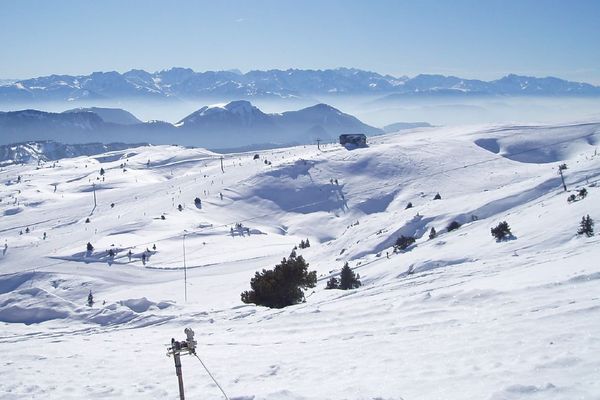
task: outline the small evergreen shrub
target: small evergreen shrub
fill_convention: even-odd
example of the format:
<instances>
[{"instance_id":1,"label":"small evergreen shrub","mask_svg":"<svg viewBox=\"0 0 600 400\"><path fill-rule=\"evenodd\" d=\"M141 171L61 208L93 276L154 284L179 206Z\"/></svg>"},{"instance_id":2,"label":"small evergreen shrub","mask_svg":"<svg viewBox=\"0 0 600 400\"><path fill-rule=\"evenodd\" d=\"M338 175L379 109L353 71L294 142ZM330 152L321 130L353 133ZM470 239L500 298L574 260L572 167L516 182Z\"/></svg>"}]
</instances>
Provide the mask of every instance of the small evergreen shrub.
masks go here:
<instances>
[{"instance_id":1,"label":"small evergreen shrub","mask_svg":"<svg viewBox=\"0 0 600 400\"><path fill-rule=\"evenodd\" d=\"M491 228L491 233L494 238L498 241L504 240L509 238L512 234L509 226L507 222L506 221L502 221L495 227Z\"/></svg>"},{"instance_id":2,"label":"small evergreen shrub","mask_svg":"<svg viewBox=\"0 0 600 400\"><path fill-rule=\"evenodd\" d=\"M413 206L412 202L410 202L406 205L405 209L409 209L413 207Z\"/></svg>"},{"instance_id":3,"label":"small evergreen shrub","mask_svg":"<svg viewBox=\"0 0 600 400\"><path fill-rule=\"evenodd\" d=\"M434 196L433 200L441 200L441 194L440 196L439 192Z\"/></svg>"},{"instance_id":4,"label":"small evergreen shrub","mask_svg":"<svg viewBox=\"0 0 600 400\"><path fill-rule=\"evenodd\" d=\"M326 288L324 288L328 290L333 289L339 289L339 280L335 277L331 277L327 282Z\"/></svg>"},{"instance_id":5,"label":"small evergreen shrub","mask_svg":"<svg viewBox=\"0 0 600 400\"><path fill-rule=\"evenodd\" d=\"M590 237L594 236L594 229L593 231L594 222L592 218L588 215L583 217L580 223L580 226L577 232L578 235L587 235L585 236Z\"/></svg>"},{"instance_id":6,"label":"small evergreen shrub","mask_svg":"<svg viewBox=\"0 0 600 400\"><path fill-rule=\"evenodd\" d=\"M305 240L301 240L300 244L297 246L301 249L304 249L310 247L310 243L308 238Z\"/></svg>"},{"instance_id":7,"label":"small evergreen shrub","mask_svg":"<svg viewBox=\"0 0 600 400\"><path fill-rule=\"evenodd\" d=\"M432 227L429 234L429 239L433 239L437 237L437 233L434 227Z\"/></svg>"},{"instance_id":8,"label":"small evergreen shrub","mask_svg":"<svg viewBox=\"0 0 600 400\"><path fill-rule=\"evenodd\" d=\"M588 193L586 188L583 188L578 191L578 196L580 199L584 199L587 195Z\"/></svg>"},{"instance_id":9,"label":"small evergreen shrub","mask_svg":"<svg viewBox=\"0 0 600 400\"><path fill-rule=\"evenodd\" d=\"M411 236L407 236L401 235L396 241L394 246L394 250L404 250L406 249L415 242L415 238Z\"/></svg>"}]
</instances>

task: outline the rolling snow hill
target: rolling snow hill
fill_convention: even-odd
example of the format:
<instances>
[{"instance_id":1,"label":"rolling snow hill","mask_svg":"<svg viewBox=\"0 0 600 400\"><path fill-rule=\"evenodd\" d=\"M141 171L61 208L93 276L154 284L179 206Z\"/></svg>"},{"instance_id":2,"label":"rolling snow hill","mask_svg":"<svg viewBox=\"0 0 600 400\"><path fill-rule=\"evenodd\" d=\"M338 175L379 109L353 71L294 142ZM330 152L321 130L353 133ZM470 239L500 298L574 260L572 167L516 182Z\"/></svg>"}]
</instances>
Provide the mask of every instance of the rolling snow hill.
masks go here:
<instances>
[{"instance_id":1,"label":"rolling snow hill","mask_svg":"<svg viewBox=\"0 0 600 400\"><path fill-rule=\"evenodd\" d=\"M5 246L0 257L0 377L0 399L126 398L137 399L177 398L177 384L172 360L164 356L170 338L183 339L185 326L195 329L199 355L232 399L447 399L596 399L599 393L598 372L600 364L599 236L576 235L582 215L600 221L600 123L545 125L432 128L370 138L369 147L349 151L337 145L302 146L223 156L206 150L166 146L147 146L32 165L11 165L0 169L0 243ZM307 237L312 247L297 250L318 274L317 288L307 291L304 303L281 310L242 304L239 297L256 271L272 267ZM182 357L187 398L220 398L220 393L195 358ZM361 276L362 287L350 291L324 290L325 283L346 262ZM506 220L514 234L508 241L495 241L489 229ZM394 253L393 244L400 235L416 237L415 245ZM566 194L556 167L566 162ZM587 195L567 203L567 197L586 187ZM184 264L187 268L187 303L184 299ZM84 305L91 290L96 301L92 307ZM445 229L454 220L462 225L455 231ZM437 237L429 239L431 227L437 229ZM87 241L95 248L86 253Z\"/></svg>"}]
</instances>

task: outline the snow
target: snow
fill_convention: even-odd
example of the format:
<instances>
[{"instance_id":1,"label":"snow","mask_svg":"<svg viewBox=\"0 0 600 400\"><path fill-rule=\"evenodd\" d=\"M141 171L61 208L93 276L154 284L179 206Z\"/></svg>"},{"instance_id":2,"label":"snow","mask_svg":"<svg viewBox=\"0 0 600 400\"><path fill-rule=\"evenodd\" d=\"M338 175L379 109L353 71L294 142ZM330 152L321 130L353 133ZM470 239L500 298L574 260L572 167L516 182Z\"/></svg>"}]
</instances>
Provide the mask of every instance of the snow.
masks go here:
<instances>
[{"instance_id":1,"label":"snow","mask_svg":"<svg viewBox=\"0 0 600 400\"><path fill-rule=\"evenodd\" d=\"M600 395L600 296L599 236L581 237L575 233L584 214L600 221L600 158L597 153L600 123L549 125L428 128L370 138L368 147L348 150L336 144L308 146L225 155L221 170L219 153L173 146L145 146L118 152L72 158L36 165L10 165L0 169L0 246L8 245L0 255L0 339L0 399L177 398L177 384L172 360L164 356L171 338L183 339L185 326L195 329L199 354L232 399L598 399ZM306 303L278 310L243 304L239 298L255 271L272 267L307 237L312 247L298 251L318 273L318 286L306 293ZM187 398L221 398L218 390L193 357L182 358ZM352 291L324 290L325 282L347 262L360 274L364 286ZM509 223L515 238L497 243L490 234L490 228L505 220ZM399 235L415 235L416 244L395 254L391 247ZM588 197L569 204L566 197L586 186ZM186 250L187 303L184 299L183 246ZM565 161L566 194L556 168ZM452 220L463 224L457 231L445 232ZM439 233L435 239L427 239L431 226ZM91 308L85 304L91 290L95 301ZM86 242L93 243L94 251L86 252ZM194 197L201 197L201 207L194 206ZM93 183L98 203L93 207ZM234 226L240 222L249 232Z\"/></svg>"}]
</instances>

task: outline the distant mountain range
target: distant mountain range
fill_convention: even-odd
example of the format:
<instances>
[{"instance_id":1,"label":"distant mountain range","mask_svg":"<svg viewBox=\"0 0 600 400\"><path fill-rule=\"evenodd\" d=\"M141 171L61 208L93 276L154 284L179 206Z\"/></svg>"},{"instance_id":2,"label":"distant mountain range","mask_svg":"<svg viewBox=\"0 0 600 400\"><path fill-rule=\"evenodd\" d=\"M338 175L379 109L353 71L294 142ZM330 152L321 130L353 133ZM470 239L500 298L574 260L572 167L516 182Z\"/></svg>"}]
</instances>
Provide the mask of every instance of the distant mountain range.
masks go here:
<instances>
[{"instance_id":1,"label":"distant mountain range","mask_svg":"<svg viewBox=\"0 0 600 400\"><path fill-rule=\"evenodd\" d=\"M497 80L487 81L468 79L450 76L424 74L413 77L397 77L356 69L342 68L326 70L305 70L295 69L283 70L251 71L244 74L237 71L216 71L198 72L184 68L174 68L152 73L141 70L132 70L122 74L117 72L95 72L89 75L53 75L17 81L7 80L0 87L0 103L43 101L86 101L114 99L216 99L221 100L261 98L309 98L319 95L376 95L396 97L421 96L509 95L514 96L532 95L543 96L600 96L600 87L585 83L572 82L553 77L539 78L511 74Z\"/></svg>"},{"instance_id":2,"label":"distant mountain range","mask_svg":"<svg viewBox=\"0 0 600 400\"><path fill-rule=\"evenodd\" d=\"M240 100L221 105L203 107L175 124L159 121L141 122L131 114L123 110L97 108L68 110L62 113L52 113L34 110L26 110L10 112L0 112L0 144L15 143L32 140L54 140L65 143L111 142L166 144L175 144L204 147L211 149L225 149L247 147L302 144L313 143L318 138L324 141L336 140L338 135L344 133L363 133L369 135L382 134L382 130L365 124L354 117L325 104L320 104L299 110L273 114L264 113L248 101Z\"/></svg>"},{"instance_id":3,"label":"distant mountain range","mask_svg":"<svg viewBox=\"0 0 600 400\"><path fill-rule=\"evenodd\" d=\"M399 131L404 130L408 130L418 128L423 128L432 127L432 125L426 122L398 122L396 123L390 124L383 127L384 133L390 133Z\"/></svg>"}]
</instances>

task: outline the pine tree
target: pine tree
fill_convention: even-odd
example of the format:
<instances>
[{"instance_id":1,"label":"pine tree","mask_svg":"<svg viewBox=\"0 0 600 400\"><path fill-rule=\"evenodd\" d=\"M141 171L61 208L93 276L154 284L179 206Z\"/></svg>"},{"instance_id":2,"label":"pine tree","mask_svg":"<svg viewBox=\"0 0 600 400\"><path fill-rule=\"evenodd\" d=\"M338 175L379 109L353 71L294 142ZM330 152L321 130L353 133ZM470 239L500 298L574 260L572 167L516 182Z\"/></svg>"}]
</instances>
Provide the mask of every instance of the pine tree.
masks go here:
<instances>
[{"instance_id":1,"label":"pine tree","mask_svg":"<svg viewBox=\"0 0 600 400\"><path fill-rule=\"evenodd\" d=\"M88 295L87 302L88 307L92 307L94 303L94 298L91 290L90 290Z\"/></svg>"},{"instance_id":2,"label":"pine tree","mask_svg":"<svg viewBox=\"0 0 600 400\"><path fill-rule=\"evenodd\" d=\"M299 243L299 248L302 249L304 249L306 247L305 244L304 240L301 240L300 245Z\"/></svg>"},{"instance_id":3,"label":"pine tree","mask_svg":"<svg viewBox=\"0 0 600 400\"><path fill-rule=\"evenodd\" d=\"M429 234L429 239L433 239L437 237L437 233L434 227L432 227Z\"/></svg>"},{"instance_id":4,"label":"pine tree","mask_svg":"<svg viewBox=\"0 0 600 400\"><path fill-rule=\"evenodd\" d=\"M578 232L577 230L578 235L584 235L584 233L587 237L591 237L594 236L594 229L593 231L594 222L592 218L588 215L583 217L582 218Z\"/></svg>"},{"instance_id":5,"label":"pine tree","mask_svg":"<svg viewBox=\"0 0 600 400\"><path fill-rule=\"evenodd\" d=\"M357 288L361 286L361 282L360 281L352 270L347 262L346 262L341 271L339 289L345 290Z\"/></svg>"},{"instance_id":6,"label":"pine tree","mask_svg":"<svg viewBox=\"0 0 600 400\"><path fill-rule=\"evenodd\" d=\"M86 246L86 248L88 252L92 252L94 249L93 245L89 242L88 242Z\"/></svg>"},{"instance_id":7,"label":"pine tree","mask_svg":"<svg viewBox=\"0 0 600 400\"><path fill-rule=\"evenodd\" d=\"M582 199L584 199L587 195L587 189L585 188L583 188L578 191L578 196Z\"/></svg>"},{"instance_id":8,"label":"pine tree","mask_svg":"<svg viewBox=\"0 0 600 400\"><path fill-rule=\"evenodd\" d=\"M310 247L310 243L308 237L305 242L305 248L306 248Z\"/></svg>"},{"instance_id":9,"label":"pine tree","mask_svg":"<svg viewBox=\"0 0 600 400\"><path fill-rule=\"evenodd\" d=\"M440 196L439 192L434 196L433 200L441 200L441 194Z\"/></svg>"},{"instance_id":10,"label":"pine tree","mask_svg":"<svg viewBox=\"0 0 600 400\"><path fill-rule=\"evenodd\" d=\"M513 235L512 234L510 228L507 222L505 221L501 221L496 227L492 228L491 229L491 233L494 238L498 241L504 240L508 238Z\"/></svg>"},{"instance_id":11,"label":"pine tree","mask_svg":"<svg viewBox=\"0 0 600 400\"><path fill-rule=\"evenodd\" d=\"M413 207L413 206L412 202L408 202L408 203L405 208L405 209L409 209Z\"/></svg>"},{"instance_id":12,"label":"pine tree","mask_svg":"<svg viewBox=\"0 0 600 400\"><path fill-rule=\"evenodd\" d=\"M183 206L180 204L179 203L178 207L177 207L180 212L183 210Z\"/></svg>"},{"instance_id":13,"label":"pine tree","mask_svg":"<svg viewBox=\"0 0 600 400\"><path fill-rule=\"evenodd\" d=\"M404 250L406 249L415 242L415 238L411 236L407 236L401 235L396 241L394 246L395 250Z\"/></svg>"},{"instance_id":14,"label":"pine tree","mask_svg":"<svg viewBox=\"0 0 600 400\"><path fill-rule=\"evenodd\" d=\"M105 172L104 168L101 168L100 170L100 174L102 177L105 173Z\"/></svg>"}]
</instances>

